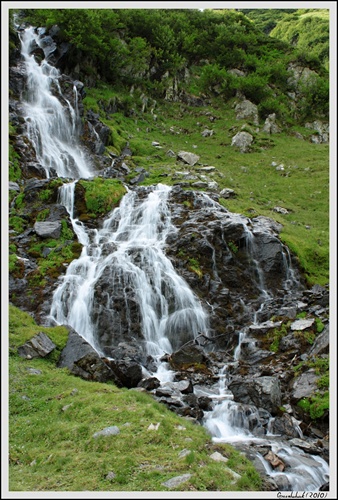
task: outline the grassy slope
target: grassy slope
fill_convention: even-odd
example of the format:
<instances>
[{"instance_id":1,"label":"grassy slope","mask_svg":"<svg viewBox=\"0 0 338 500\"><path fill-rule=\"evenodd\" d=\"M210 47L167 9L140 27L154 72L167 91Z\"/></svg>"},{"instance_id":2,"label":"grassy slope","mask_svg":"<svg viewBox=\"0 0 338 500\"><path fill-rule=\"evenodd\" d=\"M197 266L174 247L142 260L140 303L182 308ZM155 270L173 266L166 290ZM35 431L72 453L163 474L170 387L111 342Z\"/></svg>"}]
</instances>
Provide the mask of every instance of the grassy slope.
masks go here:
<instances>
[{"instance_id":1,"label":"grassy slope","mask_svg":"<svg viewBox=\"0 0 338 500\"><path fill-rule=\"evenodd\" d=\"M10 354L9 373L10 425L9 429L10 465L10 491L166 491L163 482L175 476L190 473L192 478L176 489L195 491L253 491L262 489L261 482L251 463L228 445L213 445L204 428L190 423L169 411L146 394L117 388L112 384L101 384L84 381L54 367L57 355L66 343L66 332L63 328L49 329L38 327L29 316L10 306ZM249 154L238 153L231 145L231 139L244 123L235 119L234 110L215 101L211 108L191 108L174 103L158 105L155 109L157 120L148 110L142 114L136 106L136 115L128 119L119 113L101 118L112 128L113 144L109 149L119 151L128 141L133 152L133 165L143 167L150 173L145 183L174 182L169 174L188 169L166 155L167 149L192 151L200 155L200 165L213 165L218 171L212 175L221 189L226 187L236 190L236 199L221 201L229 210L251 216L264 215L272 217L283 224L282 238L297 254L310 283L328 283L329 215L329 146L324 144L317 145L290 135L278 134L271 137L260 133L256 138L257 150ZM27 361L17 357L16 348L39 331L45 331L58 347L57 352L44 359ZM110 425L117 425L121 432L116 436L94 439L94 433ZM216 449L229 458L228 464L214 462L209 456ZM88 90L87 107L93 107L97 91ZM276 206L287 208L291 214L282 216L272 210ZM185 447L194 452L181 460L178 455ZM226 466L243 476L234 482ZM214 136L205 138L200 134L206 128L214 130ZM114 94L107 86L103 91L106 101ZM28 367L42 370L42 375L29 374ZM159 423L158 431L147 431L149 425ZM272 162L284 165L284 171L277 171ZM105 479L110 470L116 475L112 480ZM312 131L298 128L307 138ZM206 112L210 112L216 119L212 124ZM152 141L159 141L162 149L152 146Z\"/></svg>"},{"instance_id":2,"label":"grassy slope","mask_svg":"<svg viewBox=\"0 0 338 500\"><path fill-rule=\"evenodd\" d=\"M66 328L44 328L37 326L29 315L10 306L9 410L10 414L9 437L9 491L169 491L162 483L176 476L191 474L191 478L175 490L180 491L253 491L261 489L262 482L252 465L244 456L228 445L214 445L204 428L176 415L149 395L135 390L119 389L112 383L99 383L82 380L69 374L67 370L55 368L55 362L66 341ZM17 348L40 331L45 332L57 346L56 350L44 359L24 360L17 355ZM93 437L94 433L110 426L118 426L121 433L108 437ZM228 458L228 462L216 462L209 456L216 451ZM181 459L178 454L187 449L192 452ZM242 476L235 480L228 468ZM148 430L149 426L159 424L158 430ZM40 370L40 374L30 373L29 369ZM116 475L111 479L107 479L109 471Z\"/></svg>"}]
</instances>

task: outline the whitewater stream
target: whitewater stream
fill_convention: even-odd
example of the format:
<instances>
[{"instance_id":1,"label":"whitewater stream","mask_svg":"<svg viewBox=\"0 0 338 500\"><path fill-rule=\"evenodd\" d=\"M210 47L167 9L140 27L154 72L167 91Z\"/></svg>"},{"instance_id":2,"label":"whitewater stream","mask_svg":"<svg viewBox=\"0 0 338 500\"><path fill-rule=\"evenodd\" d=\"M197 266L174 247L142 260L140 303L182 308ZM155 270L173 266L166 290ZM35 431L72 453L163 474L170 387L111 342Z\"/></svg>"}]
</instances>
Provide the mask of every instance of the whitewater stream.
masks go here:
<instances>
[{"instance_id":1,"label":"whitewater stream","mask_svg":"<svg viewBox=\"0 0 338 500\"><path fill-rule=\"evenodd\" d=\"M75 232L83 248L80 257L70 264L54 293L50 314L51 324L69 324L89 342L100 355L106 355L105 347L100 344L96 333L97 325L93 320L94 287L101 275L108 275L113 287L118 286L133 290L139 305L141 316L140 320L147 353L156 360L156 370L149 375L156 376L162 384L173 379L174 374L161 359L164 353L172 353L177 347L177 340L183 345L209 329L208 315L198 298L175 270L171 262L166 256L166 241L169 234L177 230L172 222L168 199L172 188L160 184L144 192L137 189L127 191L119 206L109 214L101 228L89 229L74 217L74 196L76 183L81 178L89 179L95 175L95 171L80 146L78 136L77 91L75 85L73 105L63 97L59 83L60 72L48 63L48 48L44 47L42 41L43 30L28 28L19 32L22 45L22 54L27 73L27 89L23 97L27 134L36 152L37 159L45 171L47 178L55 176L70 180L59 189L59 202L65 206L68 212ZM280 437L269 434L264 436L252 422L259 421L257 408L248 409L235 402L228 388L228 365L220 370L218 384L208 393L201 389L195 388L196 395L208 395L213 401L213 410L205 413L203 423L215 442L238 443L263 442L270 445L273 452L283 459L288 468L288 472L278 472L258 453L267 474L272 477L284 474L291 491L318 491L321 485L329 481L329 469L327 463L320 457L303 453L300 448L287 446ZM261 292L261 308L272 298L265 288L264 276L257 262L257 278ZM247 331L240 332L238 346L234 353L233 363L238 363L241 356L241 343L246 337ZM44 49L46 58L38 64L31 52L36 45ZM292 271L288 265L285 280L286 286L292 282ZM247 228L247 246L253 245L252 232ZM127 322L132 322L131 312L127 311ZM252 322L256 320L257 311L252 311Z\"/></svg>"}]
</instances>

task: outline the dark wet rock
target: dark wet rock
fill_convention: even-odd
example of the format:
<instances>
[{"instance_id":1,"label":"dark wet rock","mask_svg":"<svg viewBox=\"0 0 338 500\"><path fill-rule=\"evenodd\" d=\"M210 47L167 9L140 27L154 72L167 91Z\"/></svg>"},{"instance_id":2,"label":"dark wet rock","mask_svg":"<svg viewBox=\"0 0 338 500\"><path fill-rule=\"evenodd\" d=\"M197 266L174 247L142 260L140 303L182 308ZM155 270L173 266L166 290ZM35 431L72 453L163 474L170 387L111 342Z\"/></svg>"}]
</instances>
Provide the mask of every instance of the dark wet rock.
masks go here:
<instances>
[{"instance_id":1,"label":"dark wet rock","mask_svg":"<svg viewBox=\"0 0 338 500\"><path fill-rule=\"evenodd\" d=\"M138 387L142 387L146 389L148 391L152 391L157 388L160 387L160 381L155 377L147 377L149 378L144 378L138 383Z\"/></svg>"},{"instance_id":2,"label":"dark wet rock","mask_svg":"<svg viewBox=\"0 0 338 500\"><path fill-rule=\"evenodd\" d=\"M277 417L272 421L271 426L271 431L273 434L297 438L299 437L299 431L296 426L294 418L288 414L283 414L282 417Z\"/></svg>"},{"instance_id":3,"label":"dark wet rock","mask_svg":"<svg viewBox=\"0 0 338 500\"><path fill-rule=\"evenodd\" d=\"M268 411L273 415L277 413L281 404L281 390L279 380L275 377L264 376L262 377L258 377L252 380L242 380L232 381L229 385L229 389L234 393L235 400L247 404L251 404L257 407L266 409Z\"/></svg>"},{"instance_id":4,"label":"dark wet rock","mask_svg":"<svg viewBox=\"0 0 338 500\"><path fill-rule=\"evenodd\" d=\"M67 343L65 347L62 351L58 363L58 367L63 368L67 368L75 375L87 380L92 380L101 382L105 382L114 378L112 370L107 365L100 357L91 345L73 329L69 327L69 334Z\"/></svg>"},{"instance_id":5,"label":"dark wet rock","mask_svg":"<svg viewBox=\"0 0 338 500\"><path fill-rule=\"evenodd\" d=\"M206 361L206 357L204 352L202 348L196 345L188 345L183 347L177 351L171 354L169 361L170 365L175 369L184 369L191 367L195 367L197 370L201 365L205 366Z\"/></svg>"},{"instance_id":6,"label":"dark wet rock","mask_svg":"<svg viewBox=\"0 0 338 500\"><path fill-rule=\"evenodd\" d=\"M319 334L309 352L309 356L314 356L320 354L329 354L330 334L330 332L329 325L326 325L323 331Z\"/></svg>"},{"instance_id":7,"label":"dark wet rock","mask_svg":"<svg viewBox=\"0 0 338 500\"><path fill-rule=\"evenodd\" d=\"M137 387L143 378L142 366L138 363L134 361L127 359L120 360L109 360L109 366L112 371L114 375L114 380L116 384L120 387L125 387L130 388Z\"/></svg>"}]
</instances>

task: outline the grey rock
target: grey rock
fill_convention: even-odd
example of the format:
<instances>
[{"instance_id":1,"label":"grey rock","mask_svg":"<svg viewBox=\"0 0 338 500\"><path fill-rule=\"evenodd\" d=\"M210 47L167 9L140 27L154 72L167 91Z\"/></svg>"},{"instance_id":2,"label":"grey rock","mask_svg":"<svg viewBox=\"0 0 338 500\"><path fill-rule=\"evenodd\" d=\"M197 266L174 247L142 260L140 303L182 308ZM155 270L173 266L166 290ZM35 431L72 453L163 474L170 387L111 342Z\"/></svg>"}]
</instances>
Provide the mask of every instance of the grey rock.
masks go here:
<instances>
[{"instance_id":1,"label":"grey rock","mask_svg":"<svg viewBox=\"0 0 338 500\"><path fill-rule=\"evenodd\" d=\"M50 339L47 335L42 332L40 332L28 341L23 345L18 348L18 353L21 357L26 358L30 358L28 359L39 357L44 357L54 350L56 346Z\"/></svg>"},{"instance_id":2,"label":"grey rock","mask_svg":"<svg viewBox=\"0 0 338 500\"><path fill-rule=\"evenodd\" d=\"M241 153L242 152L245 153L250 151L252 143L253 143L253 136L247 132L243 131L241 131L236 134L232 139L231 146L233 146L239 149Z\"/></svg>"},{"instance_id":3,"label":"grey rock","mask_svg":"<svg viewBox=\"0 0 338 500\"><path fill-rule=\"evenodd\" d=\"M34 225L34 229L37 235L41 237L42 238L51 238L56 239L60 238L61 232L62 227L61 222L36 222Z\"/></svg>"},{"instance_id":4,"label":"grey rock","mask_svg":"<svg viewBox=\"0 0 338 500\"><path fill-rule=\"evenodd\" d=\"M172 489L189 480L192 476L192 474L182 474L184 475L174 477L163 483L161 484L164 486L170 489Z\"/></svg>"},{"instance_id":5,"label":"grey rock","mask_svg":"<svg viewBox=\"0 0 338 500\"><path fill-rule=\"evenodd\" d=\"M190 165L191 166L193 166L199 161L200 157L201 156L196 155L196 154L184 151L180 151L177 155L178 160L180 160Z\"/></svg>"},{"instance_id":6,"label":"grey rock","mask_svg":"<svg viewBox=\"0 0 338 500\"><path fill-rule=\"evenodd\" d=\"M116 435L120 433L120 431L118 427L116 426L109 426L111 427L104 428L104 429L93 434L93 437L96 438L100 436L105 436Z\"/></svg>"}]
</instances>

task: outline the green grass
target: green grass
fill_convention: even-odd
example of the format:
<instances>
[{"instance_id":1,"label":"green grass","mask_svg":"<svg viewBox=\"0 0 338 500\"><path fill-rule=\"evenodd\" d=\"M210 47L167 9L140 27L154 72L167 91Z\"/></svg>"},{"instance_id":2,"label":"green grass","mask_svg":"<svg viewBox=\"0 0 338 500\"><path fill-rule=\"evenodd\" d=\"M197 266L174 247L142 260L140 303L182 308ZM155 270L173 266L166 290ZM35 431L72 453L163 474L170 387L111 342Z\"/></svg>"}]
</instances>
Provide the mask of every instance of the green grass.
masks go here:
<instances>
[{"instance_id":1,"label":"green grass","mask_svg":"<svg viewBox=\"0 0 338 500\"><path fill-rule=\"evenodd\" d=\"M211 491L258 491L262 486L262 481L252 464L240 453L228 445L214 445L205 428L176 415L146 393L118 388L113 383L101 383L86 381L69 373L67 369L55 368L56 360L67 339L67 330L63 327L48 328L36 325L32 317L10 305L9 312L9 342L10 346L9 373L9 491L169 491L162 483L176 476L188 473L193 476L176 490ZM17 348L40 331L45 332L57 346L56 351L43 359L26 360L17 356ZM235 481L222 462L213 461L209 456L217 450L230 459L226 465L242 477ZM109 426L119 426L119 435L93 438L93 434ZM190 455L179 459L179 453L185 449L191 450ZM157 431L148 430L149 425L160 423ZM106 479L108 472L114 472L114 479ZM41 374L30 373L29 368L40 370Z\"/></svg>"},{"instance_id":2,"label":"green grass","mask_svg":"<svg viewBox=\"0 0 338 500\"><path fill-rule=\"evenodd\" d=\"M111 179L96 178L90 181L80 180L79 184L85 188L85 200L87 209L91 217L96 217L112 210L118 203L125 193L126 189L119 180Z\"/></svg>"}]
</instances>

